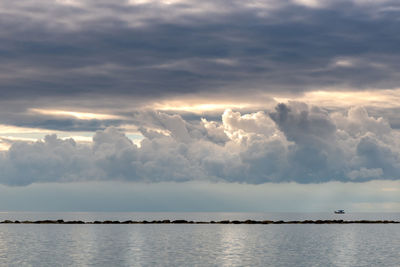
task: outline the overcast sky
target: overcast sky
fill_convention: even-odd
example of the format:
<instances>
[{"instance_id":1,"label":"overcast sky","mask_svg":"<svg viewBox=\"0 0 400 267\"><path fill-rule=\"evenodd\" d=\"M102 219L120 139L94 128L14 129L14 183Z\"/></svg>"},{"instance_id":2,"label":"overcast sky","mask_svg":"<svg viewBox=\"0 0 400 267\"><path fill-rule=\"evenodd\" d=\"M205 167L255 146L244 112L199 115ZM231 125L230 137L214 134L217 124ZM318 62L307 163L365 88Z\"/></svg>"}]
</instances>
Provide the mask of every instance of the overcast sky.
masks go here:
<instances>
[{"instance_id":1,"label":"overcast sky","mask_svg":"<svg viewBox=\"0 0 400 267\"><path fill-rule=\"evenodd\" d=\"M94 202L100 195L114 203L107 206L104 200L88 206L88 210L159 210L193 210L265 211L276 210L319 211L335 207L335 201L345 208L362 211L375 210L393 211L399 208L400 176L400 52L400 2L388 0L251 0L247 1L225 0L202 1L186 0L5 0L0 3L0 192L12 199L33 199L29 206L14 204L0 206L4 210L57 210L79 209L65 192L76 192ZM61 200L55 204L41 206L34 196L49 196L60 191ZM188 206L177 205L176 194L187 201ZM314 201L325 205L311 205L307 194L315 194ZM259 208L256 203L262 201L277 203ZM120 190L135 197L122 198L117 195ZM213 196L199 205L202 194ZM91 186L98 189L97 194L90 193ZM330 190L331 199L321 196ZM114 188L112 195L104 188ZM149 202L148 195L156 197Z\"/></svg>"}]
</instances>

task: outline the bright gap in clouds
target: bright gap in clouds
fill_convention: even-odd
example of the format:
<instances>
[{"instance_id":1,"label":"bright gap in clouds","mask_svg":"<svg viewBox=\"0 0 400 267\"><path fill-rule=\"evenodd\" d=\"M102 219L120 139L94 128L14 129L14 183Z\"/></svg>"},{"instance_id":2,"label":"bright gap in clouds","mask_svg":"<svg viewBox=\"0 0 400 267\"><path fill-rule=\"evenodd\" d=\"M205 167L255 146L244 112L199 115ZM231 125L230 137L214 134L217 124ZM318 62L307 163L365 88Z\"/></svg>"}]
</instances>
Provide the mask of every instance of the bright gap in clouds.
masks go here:
<instances>
[{"instance_id":1,"label":"bright gap in clouds","mask_svg":"<svg viewBox=\"0 0 400 267\"><path fill-rule=\"evenodd\" d=\"M96 132L84 131L76 131L72 132L64 131L59 131L47 129L39 128L17 127L18 126L4 125L0 124L0 151L6 151L10 148L13 143L18 142L22 142L31 143L39 141L44 140L45 136L55 134L62 140L70 139L71 138L78 143L89 144L93 141L93 137ZM121 129L123 129L127 137L135 144L139 147L143 136L138 132L136 128L131 125L121 125Z\"/></svg>"},{"instance_id":2,"label":"bright gap in clouds","mask_svg":"<svg viewBox=\"0 0 400 267\"><path fill-rule=\"evenodd\" d=\"M221 113L226 109L255 111L260 110L272 110L277 103L287 103L291 101L295 101L302 102L324 108L349 108L357 106L383 108L397 108L400 101L400 88L395 89L369 90L360 91L350 90L338 90L335 88L324 88L326 89L313 90L297 95L292 94L262 93L255 92L227 100L222 95L208 95L209 98L190 96L192 97L176 97L152 104L144 107L145 109L180 113L185 112L197 114L212 113L216 114ZM215 99L211 101L208 99Z\"/></svg>"},{"instance_id":3,"label":"bright gap in clouds","mask_svg":"<svg viewBox=\"0 0 400 267\"><path fill-rule=\"evenodd\" d=\"M81 1L75 0L56 0L57 3L63 5L70 6L79 7L83 6L83 3Z\"/></svg>"},{"instance_id":4,"label":"bright gap in clouds","mask_svg":"<svg viewBox=\"0 0 400 267\"><path fill-rule=\"evenodd\" d=\"M128 3L132 5L153 4L151 3L161 4L170 5L182 3L187 2L189 1L181 0L129 0Z\"/></svg>"},{"instance_id":5,"label":"bright gap in clouds","mask_svg":"<svg viewBox=\"0 0 400 267\"><path fill-rule=\"evenodd\" d=\"M62 110L42 109L33 108L33 109L28 110L31 112L45 115L62 116L68 116L83 120L89 120L96 119L100 120L115 119L121 119L121 116L112 115L108 114L90 113L86 112L70 111Z\"/></svg>"},{"instance_id":6,"label":"bright gap in clouds","mask_svg":"<svg viewBox=\"0 0 400 267\"><path fill-rule=\"evenodd\" d=\"M323 1L319 0L294 0L292 1L296 4L305 6L309 8L317 8L322 6L323 5Z\"/></svg>"},{"instance_id":7,"label":"bright gap in clouds","mask_svg":"<svg viewBox=\"0 0 400 267\"><path fill-rule=\"evenodd\" d=\"M299 96L278 96L272 97L278 102L300 101L311 105L315 105L321 107L330 107L347 108L357 106L387 108L396 108L400 102L400 89L392 89L372 90L358 91L344 90L340 91L333 89L328 90L318 90L306 92Z\"/></svg>"},{"instance_id":8,"label":"bright gap in clouds","mask_svg":"<svg viewBox=\"0 0 400 267\"><path fill-rule=\"evenodd\" d=\"M62 140L71 139L78 143L84 143L88 144L92 142L93 134L92 132L78 132L72 133L68 132L56 131L42 130L32 129L31 128L32 132L14 132L6 134L2 132L0 126L0 151L5 151L9 150L13 143L20 142L29 143L33 143L41 140L43 141L46 135L55 134Z\"/></svg>"},{"instance_id":9,"label":"bright gap in clouds","mask_svg":"<svg viewBox=\"0 0 400 267\"><path fill-rule=\"evenodd\" d=\"M251 104L237 103L212 103L208 104L204 103L198 103L188 104L183 101L175 102L159 103L152 106L153 109L161 111L191 112L194 113L199 114L210 111L218 111L222 112L227 109L241 109L251 107Z\"/></svg>"}]
</instances>

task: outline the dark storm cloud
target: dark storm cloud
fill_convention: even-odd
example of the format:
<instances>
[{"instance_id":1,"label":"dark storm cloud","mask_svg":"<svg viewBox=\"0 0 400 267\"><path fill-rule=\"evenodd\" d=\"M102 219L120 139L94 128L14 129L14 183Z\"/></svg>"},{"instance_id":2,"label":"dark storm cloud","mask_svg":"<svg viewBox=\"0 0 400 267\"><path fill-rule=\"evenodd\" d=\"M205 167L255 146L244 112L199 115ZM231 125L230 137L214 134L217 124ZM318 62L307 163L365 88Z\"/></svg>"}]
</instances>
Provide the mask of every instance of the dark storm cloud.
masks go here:
<instances>
[{"instance_id":1,"label":"dark storm cloud","mask_svg":"<svg viewBox=\"0 0 400 267\"><path fill-rule=\"evenodd\" d=\"M0 75L0 95L2 99L35 98L42 96L116 96L120 95L146 98L217 90L240 94L243 89L249 90L275 92L296 92L323 87L333 86L360 89L368 87L393 88L399 81L399 76L395 70L399 68L398 3L394 1L387 1L377 4L360 1L321 1L321 6L317 8L294 4L288 1L251 1L246 4L239 1L220 1L204 2L184 1L169 5L156 2L138 5L128 5L128 1L69 1L82 4L76 6L58 2L43 0L41 4L30 1L3 1L0 7L1 16Z\"/></svg>"}]
</instances>

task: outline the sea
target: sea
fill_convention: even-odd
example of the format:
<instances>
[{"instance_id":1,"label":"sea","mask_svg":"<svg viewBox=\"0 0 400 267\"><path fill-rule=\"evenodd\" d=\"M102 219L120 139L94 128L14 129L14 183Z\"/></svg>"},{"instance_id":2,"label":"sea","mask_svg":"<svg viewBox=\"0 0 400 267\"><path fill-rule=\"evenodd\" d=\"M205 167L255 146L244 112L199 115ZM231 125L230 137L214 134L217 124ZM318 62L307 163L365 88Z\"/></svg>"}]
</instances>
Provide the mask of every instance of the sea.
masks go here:
<instances>
[{"instance_id":1,"label":"sea","mask_svg":"<svg viewBox=\"0 0 400 267\"><path fill-rule=\"evenodd\" d=\"M79 225L55 224L0 224L0 266L325 266L400 266L400 224L333 224L311 225L295 224L240 225L204 224L122 224L100 225L89 224ZM0 220L37 220L52 219L93 221L98 220L146 220L181 219L198 221L239 220L329 220L333 219L354 220L393 220L400 221L400 213L352 213L337 215L330 213L175 213L100 212L0 212Z\"/></svg>"}]
</instances>

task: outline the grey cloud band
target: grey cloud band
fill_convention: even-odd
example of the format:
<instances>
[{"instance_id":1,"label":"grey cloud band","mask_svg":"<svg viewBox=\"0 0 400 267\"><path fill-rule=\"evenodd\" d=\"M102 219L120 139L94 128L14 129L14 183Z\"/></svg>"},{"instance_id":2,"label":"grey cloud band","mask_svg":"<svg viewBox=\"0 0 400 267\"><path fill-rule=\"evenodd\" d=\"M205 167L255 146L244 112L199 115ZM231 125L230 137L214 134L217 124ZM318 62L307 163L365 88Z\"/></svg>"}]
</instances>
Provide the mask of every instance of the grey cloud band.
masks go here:
<instances>
[{"instance_id":1,"label":"grey cloud band","mask_svg":"<svg viewBox=\"0 0 400 267\"><path fill-rule=\"evenodd\" d=\"M36 99L44 96L61 97L100 95L125 96L153 98L189 93L212 92L216 91L243 94L254 91L298 93L323 87L340 89L393 88L399 84L399 38L398 1L313 1L322 5L306 6L307 1L190 1L173 1L171 5L161 1L54 1L50 0L30 1L25 0L17 1L6 0L0 2L0 39L0 99Z\"/></svg>"}]
</instances>

